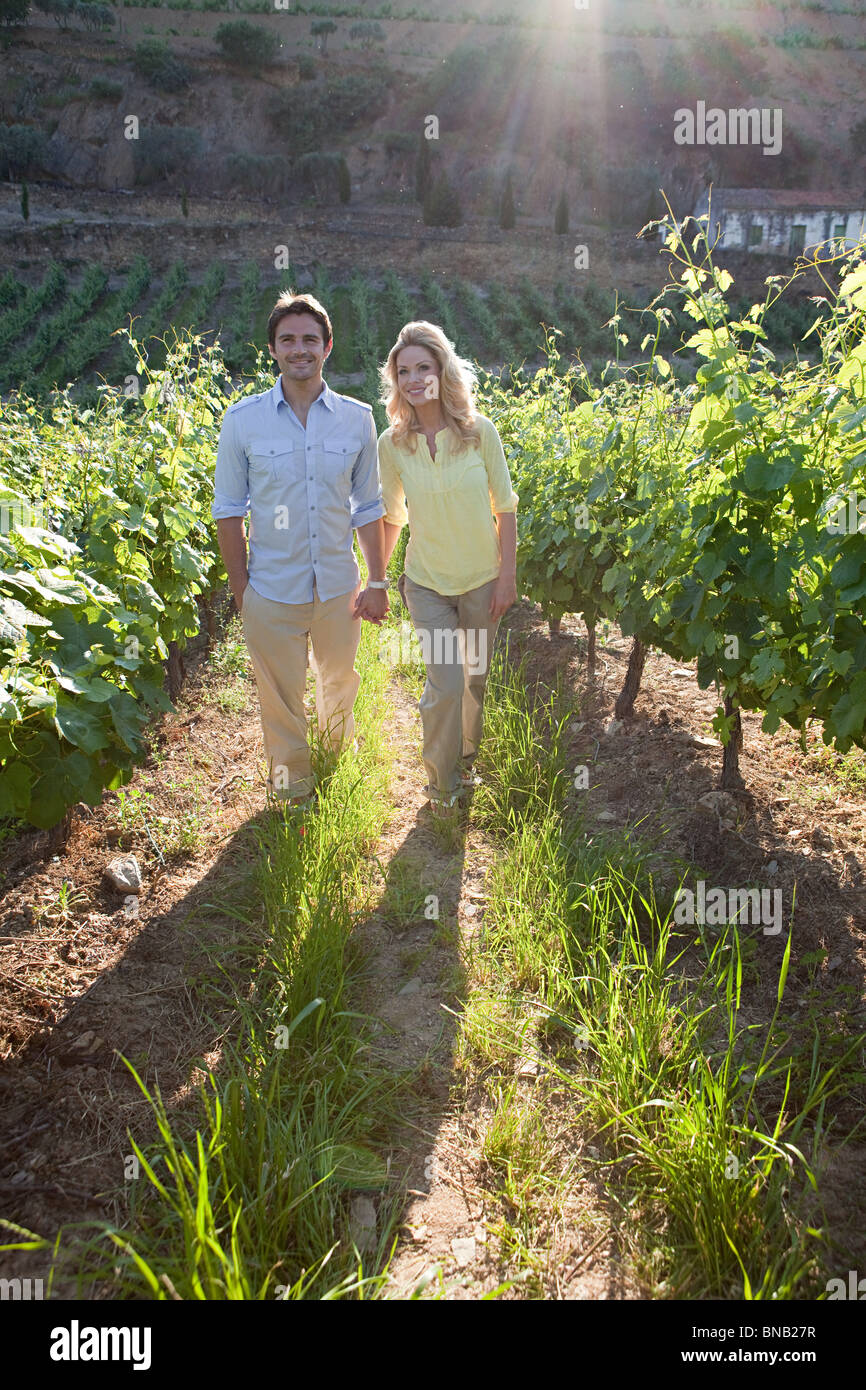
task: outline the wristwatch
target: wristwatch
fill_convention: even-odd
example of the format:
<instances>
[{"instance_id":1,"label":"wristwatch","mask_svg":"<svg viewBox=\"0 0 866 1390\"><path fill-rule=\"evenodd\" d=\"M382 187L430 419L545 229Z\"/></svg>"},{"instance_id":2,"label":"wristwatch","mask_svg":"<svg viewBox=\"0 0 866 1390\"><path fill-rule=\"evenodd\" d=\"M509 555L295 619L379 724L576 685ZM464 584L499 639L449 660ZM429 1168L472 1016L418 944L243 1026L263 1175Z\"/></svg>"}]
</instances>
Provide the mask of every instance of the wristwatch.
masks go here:
<instances>
[{"instance_id":1,"label":"wristwatch","mask_svg":"<svg viewBox=\"0 0 866 1390\"><path fill-rule=\"evenodd\" d=\"M373 589L387 590L390 586L389 580L377 581L367 580L367 587Z\"/></svg>"}]
</instances>

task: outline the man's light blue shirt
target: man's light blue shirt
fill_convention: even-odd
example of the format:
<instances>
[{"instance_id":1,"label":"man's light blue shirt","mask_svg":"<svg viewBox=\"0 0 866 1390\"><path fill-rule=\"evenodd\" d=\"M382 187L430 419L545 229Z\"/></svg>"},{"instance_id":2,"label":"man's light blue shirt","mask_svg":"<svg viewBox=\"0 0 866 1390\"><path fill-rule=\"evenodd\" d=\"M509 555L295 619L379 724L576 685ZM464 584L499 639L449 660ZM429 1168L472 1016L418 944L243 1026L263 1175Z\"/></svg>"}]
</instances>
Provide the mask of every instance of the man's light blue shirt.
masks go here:
<instances>
[{"instance_id":1,"label":"man's light blue shirt","mask_svg":"<svg viewBox=\"0 0 866 1390\"><path fill-rule=\"evenodd\" d=\"M263 597L290 604L312 602L314 581L322 602L355 589L360 577L353 550L353 530L385 515L377 459L377 435L372 411L369 405L331 391L327 383L309 408L305 429L284 397L280 376L270 390L236 401L226 411L219 439L215 472L214 519L250 515L248 570L252 587Z\"/></svg>"}]
</instances>

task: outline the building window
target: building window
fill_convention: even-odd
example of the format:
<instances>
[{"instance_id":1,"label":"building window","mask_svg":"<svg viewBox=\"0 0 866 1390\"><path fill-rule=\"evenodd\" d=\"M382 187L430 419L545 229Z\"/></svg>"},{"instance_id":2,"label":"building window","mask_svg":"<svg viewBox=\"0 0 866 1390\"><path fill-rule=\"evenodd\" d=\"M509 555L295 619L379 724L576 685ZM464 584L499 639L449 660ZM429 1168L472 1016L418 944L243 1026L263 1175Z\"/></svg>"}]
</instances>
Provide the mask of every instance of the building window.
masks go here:
<instances>
[{"instance_id":1,"label":"building window","mask_svg":"<svg viewBox=\"0 0 866 1390\"><path fill-rule=\"evenodd\" d=\"M834 233L834 238L839 239L846 239L846 234L847 220L839 223L835 224Z\"/></svg>"},{"instance_id":2,"label":"building window","mask_svg":"<svg viewBox=\"0 0 866 1390\"><path fill-rule=\"evenodd\" d=\"M761 245L763 238L763 229L762 225L753 223L749 229L749 246Z\"/></svg>"},{"instance_id":3,"label":"building window","mask_svg":"<svg viewBox=\"0 0 866 1390\"><path fill-rule=\"evenodd\" d=\"M793 224L791 228L789 250L789 254L794 255L802 254L805 246L806 224Z\"/></svg>"}]
</instances>

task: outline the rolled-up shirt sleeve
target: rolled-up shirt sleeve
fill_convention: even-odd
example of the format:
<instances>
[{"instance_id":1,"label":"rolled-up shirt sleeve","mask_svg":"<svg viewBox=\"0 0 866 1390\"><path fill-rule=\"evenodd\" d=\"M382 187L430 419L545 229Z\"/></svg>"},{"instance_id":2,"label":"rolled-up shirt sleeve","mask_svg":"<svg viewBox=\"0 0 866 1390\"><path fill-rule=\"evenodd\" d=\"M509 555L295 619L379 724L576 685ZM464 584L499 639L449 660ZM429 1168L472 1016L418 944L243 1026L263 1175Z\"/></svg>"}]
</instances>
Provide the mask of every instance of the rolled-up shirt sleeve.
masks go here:
<instances>
[{"instance_id":1,"label":"rolled-up shirt sleeve","mask_svg":"<svg viewBox=\"0 0 866 1390\"><path fill-rule=\"evenodd\" d=\"M384 516L385 511L379 474L376 431L373 416L371 412L368 418L368 436L353 467L350 500L352 526L356 529Z\"/></svg>"},{"instance_id":2,"label":"rolled-up shirt sleeve","mask_svg":"<svg viewBox=\"0 0 866 1390\"><path fill-rule=\"evenodd\" d=\"M393 459L393 447L387 435L383 434L379 441L379 463L385 511L385 519L389 524L400 527L404 526L408 520L408 515L403 484Z\"/></svg>"},{"instance_id":3,"label":"rolled-up shirt sleeve","mask_svg":"<svg viewBox=\"0 0 866 1390\"><path fill-rule=\"evenodd\" d=\"M499 435L492 421L486 419L479 422L481 434L481 452L488 475L488 485L493 513L501 513L516 512L519 499L518 494L513 490L510 475Z\"/></svg>"},{"instance_id":4,"label":"rolled-up shirt sleeve","mask_svg":"<svg viewBox=\"0 0 866 1390\"><path fill-rule=\"evenodd\" d=\"M244 517L249 510L250 501L247 457L239 441L237 426L237 413L230 408L224 418L219 438L215 468L214 499L212 506L212 517L216 520L232 517Z\"/></svg>"}]
</instances>

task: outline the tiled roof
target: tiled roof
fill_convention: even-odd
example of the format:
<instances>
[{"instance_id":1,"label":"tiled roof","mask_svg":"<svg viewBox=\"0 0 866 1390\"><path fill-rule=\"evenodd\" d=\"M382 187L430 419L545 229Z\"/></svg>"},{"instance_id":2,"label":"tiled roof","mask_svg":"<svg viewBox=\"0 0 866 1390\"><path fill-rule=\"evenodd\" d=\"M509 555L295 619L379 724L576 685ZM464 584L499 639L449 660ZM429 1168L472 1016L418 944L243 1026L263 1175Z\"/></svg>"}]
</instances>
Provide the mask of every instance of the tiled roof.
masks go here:
<instances>
[{"instance_id":1,"label":"tiled roof","mask_svg":"<svg viewBox=\"0 0 866 1390\"><path fill-rule=\"evenodd\" d=\"M713 212L734 209L766 211L789 209L793 210L834 211L848 210L863 211L866 206L866 196L855 197L850 194L832 190L775 189L749 188L714 188L711 193L711 207ZM697 200L705 211L708 189Z\"/></svg>"}]
</instances>

